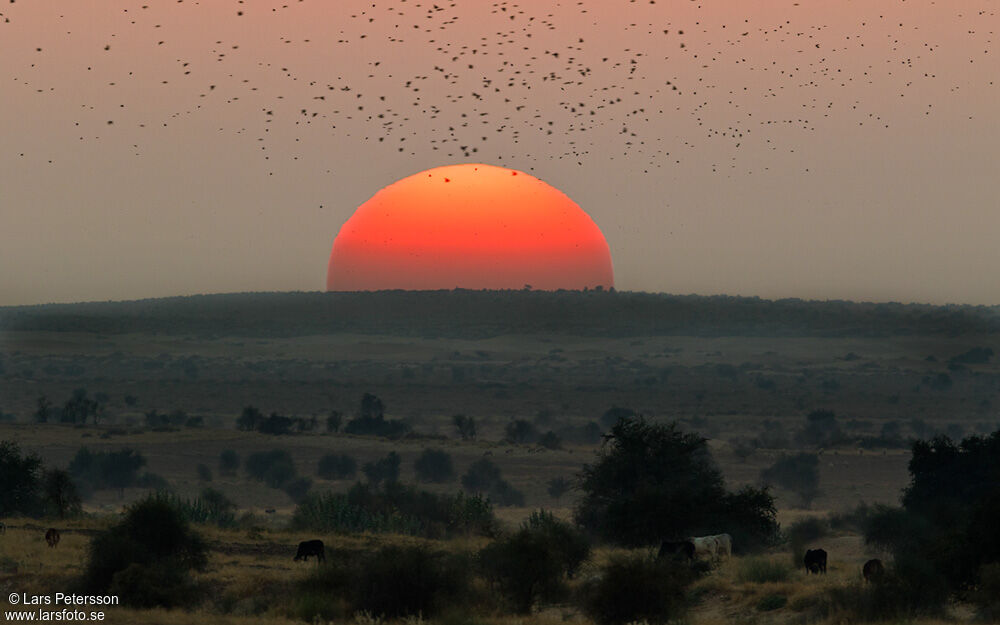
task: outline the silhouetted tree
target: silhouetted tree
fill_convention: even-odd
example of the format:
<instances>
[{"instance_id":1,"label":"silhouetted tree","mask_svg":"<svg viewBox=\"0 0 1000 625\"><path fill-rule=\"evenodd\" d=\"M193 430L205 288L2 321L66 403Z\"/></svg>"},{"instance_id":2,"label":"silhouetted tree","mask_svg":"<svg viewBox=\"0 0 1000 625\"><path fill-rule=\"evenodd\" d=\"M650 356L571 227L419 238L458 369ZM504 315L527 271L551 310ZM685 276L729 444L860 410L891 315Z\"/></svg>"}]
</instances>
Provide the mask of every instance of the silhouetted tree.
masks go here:
<instances>
[{"instance_id":1,"label":"silhouetted tree","mask_svg":"<svg viewBox=\"0 0 1000 625\"><path fill-rule=\"evenodd\" d=\"M419 480L426 482L442 483L451 481L454 477L454 470L451 456L442 450L430 449L425 449L416 460L414 463L414 469Z\"/></svg>"},{"instance_id":2,"label":"silhouetted tree","mask_svg":"<svg viewBox=\"0 0 1000 625\"><path fill-rule=\"evenodd\" d=\"M52 469L44 472L42 482L45 501L49 508L61 519L71 516L78 516L81 512L81 500L74 483L68 471L59 469Z\"/></svg>"},{"instance_id":3,"label":"silhouetted tree","mask_svg":"<svg viewBox=\"0 0 1000 625\"><path fill-rule=\"evenodd\" d=\"M473 418L462 414L457 414L452 417L453 424L462 440L474 440L476 437L476 426Z\"/></svg>"}]
</instances>

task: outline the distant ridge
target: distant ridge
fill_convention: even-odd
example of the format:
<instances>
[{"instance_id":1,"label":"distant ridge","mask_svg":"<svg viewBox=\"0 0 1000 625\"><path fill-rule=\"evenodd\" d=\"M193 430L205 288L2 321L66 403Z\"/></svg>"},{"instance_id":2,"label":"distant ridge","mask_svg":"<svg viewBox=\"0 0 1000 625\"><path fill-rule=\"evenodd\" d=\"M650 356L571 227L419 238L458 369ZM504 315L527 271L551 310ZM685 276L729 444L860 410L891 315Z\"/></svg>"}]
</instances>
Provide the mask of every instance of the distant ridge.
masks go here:
<instances>
[{"instance_id":1,"label":"distant ridge","mask_svg":"<svg viewBox=\"0 0 1000 625\"><path fill-rule=\"evenodd\" d=\"M990 334L1000 332L998 307L798 300L794 299L770 300L746 297L679 295L632 292L582 291L450 291L389 291L346 293L306 292L213 294L128 301L0 307L0 331L22 331L179 334L202 336L299 336L335 333L349 333L431 337L480 338L510 334L559 334L615 337L649 335L746 336L877 336Z\"/></svg>"}]
</instances>

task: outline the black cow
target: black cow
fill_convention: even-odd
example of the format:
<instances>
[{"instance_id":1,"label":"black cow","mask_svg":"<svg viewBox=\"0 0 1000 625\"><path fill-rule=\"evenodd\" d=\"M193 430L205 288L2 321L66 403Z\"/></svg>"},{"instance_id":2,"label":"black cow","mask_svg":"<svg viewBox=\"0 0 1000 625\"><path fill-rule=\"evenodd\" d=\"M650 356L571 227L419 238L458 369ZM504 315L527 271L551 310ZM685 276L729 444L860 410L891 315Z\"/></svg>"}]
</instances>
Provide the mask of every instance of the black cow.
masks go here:
<instances>
[{"instance_id":1,"label":"black cow","mask_svg":"<svg viewBox=\"0 0 1000 625\"><path fill-rule=\"evenodd\" d=\"M59 542L61 537L59 532L56 528L51 528L47 530L45 535L45 539L49 547L55 547Z\"/></svg>"},{"instance_id":2,"label":"black cow","mask_svg":"<svg viewBox=\"0 0 1000 625\"><path fill-rule=\"evenodd\" d=\"M864 564L862 572L865 582L873 582L878 580L884 573L884 566L880 559L871 559Z\"/></svg>"},{"instance_id":3,"label":"black cow","mask_svg":"<svg viewBox=\"0 0 1000 625\"><path fill-rule=\"evenodd\" d=\"M817 574L821 573L825 574L827 567L827 552L822 549L816 549L814 550L807 550L804 557L804 563L807 573Z\"/></svg>"},{"instance_id":4,"label":"black cow","mask_svg":"<svg viewBox=\"0 0 1000 625\"><path fill-rule=\"evenodd\" d=\"M307 560L309 556L316 556L319 562L325 562L325 554L324 545L321 540L312 540L300 542L294 561Z\"/></svg>"},{"instance_id":5,"label":"black cow","mask_svg":"<svg viewBox=\"0 0 1000 625\"><path fill-rule=\"evenodd\" d=\"M685 540L681 541L662 541L657 557L658 560L669 557L678 558L683 558L690 562L694 558L695 546L690 540Z\"/></svg>"}]
</instances>

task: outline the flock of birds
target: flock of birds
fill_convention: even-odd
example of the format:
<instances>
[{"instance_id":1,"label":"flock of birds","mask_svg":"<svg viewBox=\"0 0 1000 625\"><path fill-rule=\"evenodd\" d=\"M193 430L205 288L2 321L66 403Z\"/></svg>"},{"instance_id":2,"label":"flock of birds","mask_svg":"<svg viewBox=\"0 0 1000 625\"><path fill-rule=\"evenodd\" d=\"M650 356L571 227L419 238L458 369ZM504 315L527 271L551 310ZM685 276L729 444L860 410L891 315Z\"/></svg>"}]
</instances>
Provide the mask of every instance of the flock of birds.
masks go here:
<instances>
[{"instance_id":1,"label":"flock of birds","mask_svg":"<svg viewBox=\"0 0 1000 625\"><path fill-rule=\"evenodd\" d=\"M645 173L673 165L707 145L712 169L738 168L741 149L754 148L742 167L751 174L761 153L795 151L801 133L834 132L844 124L868 126L873 133L890 126L902 108L928 116L950 95L960 105L969 77L939 75L938 57L961 58L974 65L974 78L991 88L998 67L990 53L996 20L995 5L940 7L929 1L908 10L946 12L954 21L949 41L898 19L891 7L837 7L837 11L859 13L833 26L810 18L811 8L792 1L751 18L737 7L703 7L694 0L681 6L661 0L578 0L555 2L395 0L391 2L219 2L176 0L171 3L114 5L117 19L74 26L102 33L104 45L84 46L79 32L49 23L66 41L36 46L28 65L0 69L4 93L76 99L78 119L53 122L82 141L106 140L107 127L127 126L128 148L141 157L145 134L197 117L210 119L218 131L247 137L265 162L266 172L304 157L303 143L327 142L331 148L351 152L358 143L377 144L388 155L446 162L474 160L512 166L555 160L578 164L623 159ZM32 2L11 0L0 16L0 43L24 23ZM77 76L47 70L52 53L71 57ZM102 87L103 93L85 99L74 92L82 78ZM123 94L124 83L145 81L139 106ZM52 159L56 156L32 154L31 146L5 146L21 156ZM218 26L226 36L201 32Z\"/></svg>"}]
</instances>

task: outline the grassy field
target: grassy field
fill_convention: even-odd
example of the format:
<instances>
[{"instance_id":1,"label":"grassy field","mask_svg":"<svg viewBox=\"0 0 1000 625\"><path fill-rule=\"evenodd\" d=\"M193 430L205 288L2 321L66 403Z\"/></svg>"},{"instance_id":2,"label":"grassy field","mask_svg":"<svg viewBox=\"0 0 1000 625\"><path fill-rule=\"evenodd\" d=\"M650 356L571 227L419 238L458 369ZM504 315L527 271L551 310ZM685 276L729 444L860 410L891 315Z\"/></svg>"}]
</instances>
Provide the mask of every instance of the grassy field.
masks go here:
<instances>
[{"instance_id":1,"label":"grassy field","mask_svg":"<svg viewBox=\"0 0 1000 625\"><path fill-rule=\"evenodd\" d=\"M655 422L671 422L704 436L729 489L760 482L761 472L784 455L803 451L819 455L819 494L805 510L796 494L776 489L779 521L786 527L801 517L851 510L861 502L895 504L908 481L909 439L943 433L955 438L1000 429L1000 362L968 356L1000 346L996 309L655 296L644 294L373 294L332 298L324 294L252 294L120 303L0 309L0 438L40 457L46 467L65 468L83 445L93 451L137 450L147 460L143 470L159 475L179 496L191 498L210 485L237 504L241 530L200 529L210 539L210 567L197 576L211 596L195 613L111 609L115 623L295 623L288 589L313 566L291 562L298 541L315 537L287 530L295 505L287 493L249 478L243 468L229 476L219 471L219 454L230 449L241 457L278 448L291 453L298 475L312 478L312 492L344 492L359 479L327 480L317 476L319 459L329 453L351 455L360 467L395 451L401 456L401 481L416 481L413 462L426 448L442 449L454 460L455 478L421 488L452 495L460 489L459 478L474 461L489 457L525 499L525 506L496 508L498 519L512 528L541 506L569 520L580 494L572 490L555 500L547 491L553 477L572 481L600 449L600 438L585 440L576 434L601 418L611 407L627 407ZM842 616L815 612L826 587L858 583L866 553L858 535L842 533L821 539L831 558L828 576L806 576L783 550L758 556L788 567L784 581L757 583L747 571L763 561L735 557L692 586L690 624L842 622ZM8 591L47 593L65 588L80 573L89 539L146 489L95 490L84 504L86 519L68 522L12 518L0 540L0 580ZM414 435L395 440L325 432L325 417L336 410L346 422L358 414L363 394L372 392L384 402L386 417L406 421ZM318 419L315 432L277 436L237 430L236 419L247 405L269 414ZM34 423L40 397L58 411L78 388L100 401L99 424ZM586 622L573 604L546 606L528 618L506 618L486 611L474 617L477 624ZM384 535L321 536L339 558L418 538ZM809 412L832 410L843 436L835 445L808 444L802 437ZM505 442L505 428L515 419L528 420L540 433L551 430L564 439L557 449ZM199 427L154 428L146 421L150 411L200 418ZM461 440L451 422L456 413L476 419L477 439ZM459 539L434 545L446 550L476 550L481 539ZM42 538L52 524L64 530L61 545L50 550ZM608 559L614 550L598 548L589 572ZM195 470L207 465L214 479L201 479ZM958 605L954 616L968 619L968 610ZM358 614L358 625L375 624Z\"/></svg>"},{"instance_id":2,"label":"grassy field","mask_svg":"<svg viewBox=\"0 0 1000 625\"><path fill-rule=\"evenodd\" d=\"M800 566L793 566L791 552L780 550L725 560L688 590L692 607L685 621L693 625L713 625L719 623L761 623L842 622L840 614L815 615L826 589L861 583L861 564L874 555L865 549L859 536L847 532L824 537L808 547L821 546L830 553L828 575L807 575ZM200 527L211 549L208 568L196 576L198 583L209 591L201 606L193 611L133 610L118 606L107 608L109 623L293 623L294 606L289 594L295 582L307 576L316 564L291 561L298 541L316 536L280 530L223 530ZM56 548L48 548L43 537L46 525L33 521L12 521L0 541L0 589L43 595L70 588L85 561L89 537L107 525L110 519L60 523L63 539ZM330 558L350 558L388 544L428 544L437 550L472 551L484 546L486 539L464 539L439 542L394 535L359 535L355 536L323 536ZM474 616L475 623L536 623L589 622L572 602L543 606L530 616L517 618L486 614ZM580 585L614 554L626 553L619 549L599 548L571 586ZM757 581L762 562L770 564L768 570L784 578L778 581ZM950 609L953 618L969 617L969 608L955 604ZM372 620L359 613L355 622L366 625Z\"/></svg>"}]
</instances>

